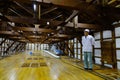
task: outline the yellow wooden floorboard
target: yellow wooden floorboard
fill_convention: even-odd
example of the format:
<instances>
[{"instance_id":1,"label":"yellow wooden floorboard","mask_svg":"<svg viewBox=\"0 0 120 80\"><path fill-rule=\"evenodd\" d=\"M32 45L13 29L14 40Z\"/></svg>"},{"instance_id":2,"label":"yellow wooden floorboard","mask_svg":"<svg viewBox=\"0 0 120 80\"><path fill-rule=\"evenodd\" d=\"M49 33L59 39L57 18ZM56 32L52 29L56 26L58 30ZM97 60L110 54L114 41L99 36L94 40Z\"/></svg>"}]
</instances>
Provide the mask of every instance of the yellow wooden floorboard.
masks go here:
<instances>
[{"instance_id":1,"label":"yellow wooden floorboard","mask_svg":"<svg viewBox=\"0 0 120 80\"><path fill-rule=\"evenodd\" d=\"M41 53L40 56L31 56L28 54L24 54L12 55L11 57L7 57L1 60L0 61L0 80L105 80L101 78L88 72L89 71L85 71L70 65L65 63L60 59L57 59L48 55L45 53ZM29 66L25 67L23 67L21 66L25 63L30 63L30 65ZM33 65L33 67L31 66L32 64L36 64L38 65L37 67ZM38 54L38 52L35 53ZM44 54L44 56L41 55ZM48 65L43 65L46 64Z\"/></svg>"}]
</instances>

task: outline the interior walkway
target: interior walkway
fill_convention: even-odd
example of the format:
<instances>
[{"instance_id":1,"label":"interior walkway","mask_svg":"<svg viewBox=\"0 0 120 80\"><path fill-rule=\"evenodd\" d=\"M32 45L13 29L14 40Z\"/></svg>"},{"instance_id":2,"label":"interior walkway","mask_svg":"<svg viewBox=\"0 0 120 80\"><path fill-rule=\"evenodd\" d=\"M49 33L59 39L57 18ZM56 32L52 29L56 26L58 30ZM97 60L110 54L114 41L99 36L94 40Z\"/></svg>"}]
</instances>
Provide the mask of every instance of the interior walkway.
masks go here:
<instances>
[{"instance_id":1,"label":"interior walkway","mask_svg":"<svg viewBox=\"0 0 120 80\"><path fill-rule=\"evenodd\" d=\"M25 53L10 56L0 60L0 80L105 80L116 79L114 78L110 78L104 75L100 75L102 74L102 71L95 69L92 71L85 71L82 66L82 64L80 65L79 66L77 62L76 64L76 61L70 58L63 56L60 58L55 58L48 54L44 52L34 52L34 54L33 55L27 54L30 52L23 52Z\"/></svg>"}]
</instances>

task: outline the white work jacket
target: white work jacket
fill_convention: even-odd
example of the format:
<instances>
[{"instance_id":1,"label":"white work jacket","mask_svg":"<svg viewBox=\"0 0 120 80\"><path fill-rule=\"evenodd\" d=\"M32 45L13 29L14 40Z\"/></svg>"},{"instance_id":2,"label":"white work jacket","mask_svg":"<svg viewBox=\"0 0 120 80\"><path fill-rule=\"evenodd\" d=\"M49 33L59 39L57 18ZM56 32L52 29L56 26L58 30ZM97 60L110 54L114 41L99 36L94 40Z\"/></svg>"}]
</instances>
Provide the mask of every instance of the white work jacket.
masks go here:
<instances>
[{"instance_id":1,"label":"white work jacket","mask_svg":"<svg viewBox=\"0 0 120 80\"><path fill-rule=\"evenodd\" d=\"M82 38L82 43L83 51L90 52L92 52L92 47L95 43L95 41L93 37L94 36L89 35L85 37L84 35Z\"/></svg>"}]
</instances>

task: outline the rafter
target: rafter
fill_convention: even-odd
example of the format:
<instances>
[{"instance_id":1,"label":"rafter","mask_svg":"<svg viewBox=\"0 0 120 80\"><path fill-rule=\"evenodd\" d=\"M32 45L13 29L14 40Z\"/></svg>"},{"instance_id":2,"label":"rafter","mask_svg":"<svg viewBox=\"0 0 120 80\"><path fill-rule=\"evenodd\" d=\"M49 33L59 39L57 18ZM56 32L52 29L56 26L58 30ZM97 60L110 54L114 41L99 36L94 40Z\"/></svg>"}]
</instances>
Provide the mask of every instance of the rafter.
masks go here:
<instances>
[{"instance_id":1,"label":"rafter","mask_svg":"<svg viewBox=\"0 0 120 80\"><path fill-rule=\"evenodd\" d=\"M7 18L12 22L19 23L32 24L36 23L35 22L35 19L31 17L27 17L23 16L22 17L10 16L4 16ZM43 19L36 21L39 22L37 23L43 25L47 25L47 22L51 23L48 25L50 26L56 26L60 25L63 21L59 21L55 20L53 21L49 19Z\"/></svg>"},{"instance_id":2,"label":"rafter","mask_svg":"<svg viewBox=\"0 0 120 80\"><path fill-rule=\"evenodd\" d=\"M89 6L92 6L93 10L92 8L92 11L96 11L95 6L94 5L90 5L89 3L78 0L42 0L44 1L40 0L37 0L39 3L44 4L44 3L49 4L54 4L52 5L64 8L75 9L73 10L77 9L76 10L84 11L86 9L90 9Z\"/></svg>"},{"instance_id":3,"label":"rafter","mask_svg":"<svg viewBox=\"0 0 120 80\"><path fill-rule=\"evenodd\" d=\"M18 31L33 31L31 32L36 31L49 33L50 32L54 32L56 31L49 29L39 28L35 29L37 28L24 27L14 27L12 28Z\"/></svg>"},{"instance_id":4,"label":"rafter","mask_svg":"<svg viewBox=\"0 0 120 80\"><path fill-rule=\"evenodd\" d=\"M8 38L3 38L5 39L0 43L0 47L7 39Z\"/></svg>"},{"instance_id":5,"label":"rafter","mask_svg":"<svg viewBox=\"0 0 120 80\"><path fill-rule=\"evenodd\" d=\"M6 51L3 52L6 53L7 53L12 46L17 42L15 41L13 42L12 42L8 48L7 47Z\"/></svg>"},{"instance_id":6,"label":"rafter","mask_svg":"<svg viewBox=\"0 0 120 80\"><path fill-rule=\"evenodd\" d=\"M32 15L35 14L24 7L24 6L19 3L15 1L13 1L14 3L23 9L30 14Z\"/></svg>"},{"instance_id":7,"label":"rafter","mask_svg":"<svg viewBox=\"0 0 120 80\"><path fill-rule=\"evenodd\" d=\"M67 22L68 22L72 19L77 15L78 15L79 11L75 10L74 10L72 14L64 21Z\"/></svg>"},{"instance_id":8,"label":"rafter","mask_svg":"<svg viewBox=\"0 0 120 80\"><path fill-rule=\"evenodd\" d=\"M86 28L93 29L97 29L102 30L102 26L93 24L80 23L79 23L75 25L77 25L76 29L77 28ZM74 27L74 24L72 23L68 23L64 26L73 27Z\"/></svg>"},{"instance_id":9,"label":"rafter","mask_svg":"<svg viewBox=\"0 0 120 80\"><path fill-rule=\"evenodd\" d=\"M59 8L54 6L52 7L51 7L47 9L44 11L43 12L42 14L41 12L41 16L42 16L51 12Z\"/></svg>"},{"instance_id":10,"label":"rafter","mask_svg":"<svg viewBox=\"0 0 120 80\"><path fill-rule=\"evenodd\" d=\"M0 31L0 34L10 35L14 35L19 36L19 33L11 31Z\"/></svg>"}]
</instances>

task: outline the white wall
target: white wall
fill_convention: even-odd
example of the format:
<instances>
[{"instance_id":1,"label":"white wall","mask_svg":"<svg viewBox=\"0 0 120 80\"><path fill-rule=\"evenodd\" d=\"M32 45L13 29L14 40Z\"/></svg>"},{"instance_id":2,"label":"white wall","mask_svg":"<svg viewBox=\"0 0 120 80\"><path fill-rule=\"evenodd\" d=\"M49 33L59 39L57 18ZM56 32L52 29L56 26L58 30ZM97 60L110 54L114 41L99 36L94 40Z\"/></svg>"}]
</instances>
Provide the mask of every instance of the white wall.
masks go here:
<instances>
[{"instance_id":1,"label":"white wall","mask_svg":"<svg viewBox=\"0 0 120 80\"><path fill-rule=\"evenodd\" d=\"M100 41L95 41L95 46L93 47L97 48L101 48L101 44Z\"/></svg>"},{"instance_id":2,"label":"white wall","mask_svg":"<svg viewBox=\"0 0 120 80\"><path fill-rule=\"evenodd\" d=\"M111 38L112 36L112 32L109 30L105 30L107 31L103 31L103 39L106 38Z\"/></svg>"},{"instance_id":3,"label":"white wall","mask_svg":"<svg viewBox=\"0 0 120 80\"><path fill-rule=\"evenodd\" d=\"M120 48L120 27L116 27L118 28L115 28L115 36L117 37L116 40L116 48ZM120 49L118 50L116 50L117 59L119 59L120 61ZM117 68L120 69L120 62L117 61Z\"/></svg>"},{"instance_id":4,"label":"white wall","mask_svg":"<svg viewBox=\"0 0 120 80\"><path fill-rule=\"evenodd\" d=\"M116 50L116 55L118 60L119 59L120 61L120 50Z\"/></svg>"},{"instance_id":5,"label":"white wall","mask_svg":"<svg viewBox=\"0 0 120 80\"><path fill-rule=\"evenodd\" d=\"M95 49L94 52L95 52L95 56L101 57L101 50L99 49Z\"/></svg>"},{"instance_id":6,"label":"white wall","mask_svg":"<svg viewBox=\"0 0 120 80\"><path fill-rule=\"evenodd\" d=\"M94 34L94 36L95 40L98 40L96 41L95 42L95 45L94 48L101 48L100 39L100 32L98 32ZM100 57L101 55L101 49L94 49L94 53L96 53L93 55ZM99 58L95 57L95 63L97 64L101 64L101 58Z\"/></svg>"},{"instance_id":7,"label":"white wall","mask_svg":"<svg viewBox=\"0 0 120 80\"><path fill-rule=\"evenodd\" d=\"M96 39L100 39L100 32L98 32L94 34L94 38Z\"/></svg>"},{"instance_id":8,"label":"white wall","mask_svg":"<svg viewBox=\"0 0 120 80\"><path fill-rule=\"evenodd\" d=\"M120 48L120 38L117 38L116 41L116 48Z\"/></svg>"},{"instance_id":9,"label":"white wall","mask_svg":"<svg viewBox=\"0 0 120 80\"><path fill-rule=\"evenodd\" d=\"M97 64L101 64L101 58L97 58L100 57L101 57L101 48L100 50L101 46L100 36L100 32L98 32L94 34L95 40L98 40L94 42L96 43L95 44L94 48L98 48L99 49L94 49L95 56L97 56L95 59L95 63ZM106 40L108 41L113 39L111 39L112 37L112 31L108 30L104 31L103 30L103 34L102 37L103 35L103 40L107 41ZM111 67L111 65L104 64L106 65L104 66L108 66Z\"/></svg>"},{"instance_id":10,"label":"white wall","mask_svg":"<svg viewBox=\"0 0 120 80\"><path fill-rule=\"evenodd\" d=\"M118 28L115 28L115 35L116 37L120 37L120 27L116 27Z\"/></svg>"}]
</instances>

